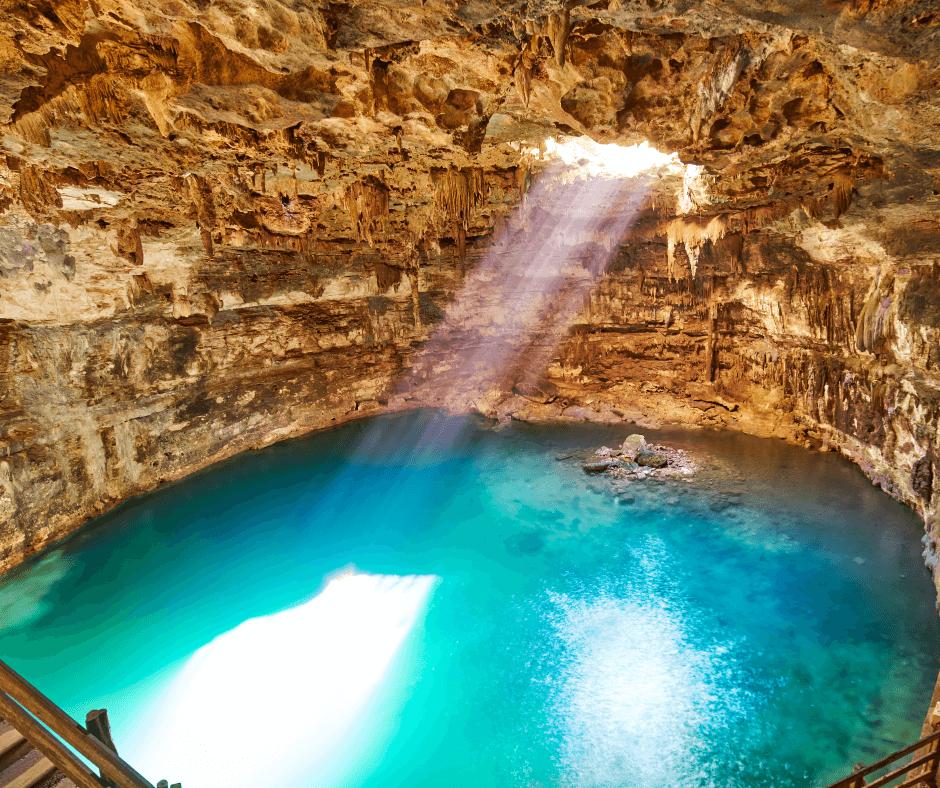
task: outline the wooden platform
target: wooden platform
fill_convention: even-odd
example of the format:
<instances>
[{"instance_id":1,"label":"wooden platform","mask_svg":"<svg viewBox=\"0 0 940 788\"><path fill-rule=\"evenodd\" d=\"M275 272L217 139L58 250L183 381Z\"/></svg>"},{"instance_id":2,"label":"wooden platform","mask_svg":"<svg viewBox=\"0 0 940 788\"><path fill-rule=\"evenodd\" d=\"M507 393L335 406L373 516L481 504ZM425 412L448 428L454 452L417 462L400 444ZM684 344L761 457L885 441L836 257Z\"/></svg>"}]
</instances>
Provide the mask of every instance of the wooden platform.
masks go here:
<instances>
[{"instance_id":1,"label":"wooden platform","mask_svg":"<svg viewBox=\"0 0 940 788\"><path fill-rule=\"evenodd\" d=\"M76 788L74 784L67 778L44 756L37 750L17 731L0 718L0 788Z\"/></svg>"}]
</instances>

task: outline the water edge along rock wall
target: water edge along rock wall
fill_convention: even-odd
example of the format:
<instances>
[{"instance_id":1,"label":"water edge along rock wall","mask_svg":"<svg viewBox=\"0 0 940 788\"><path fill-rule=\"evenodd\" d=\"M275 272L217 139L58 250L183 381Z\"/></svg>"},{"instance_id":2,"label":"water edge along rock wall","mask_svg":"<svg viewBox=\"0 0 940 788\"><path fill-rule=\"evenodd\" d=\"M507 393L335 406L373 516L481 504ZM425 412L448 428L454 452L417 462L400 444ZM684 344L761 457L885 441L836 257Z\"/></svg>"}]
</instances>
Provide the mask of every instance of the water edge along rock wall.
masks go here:
<instances>
[{"instance_id":1,"label":"water edge along rock wall","mask_svg":"<svg viewBox=\"0 0 940 788\"><path fill-rule=\"evenodd\" d=\"M885 489L925 516L928 564L936 571L940 290L940 17L926 0L834 0L819 4L602 0L592 4L538 2L234 3L12 2L0 23L2 156L0 160L0 567L5 569L120 501L241 451L364 414L429 404L476 410L496 417L663 421L731 427L844 452ZM427 341L439 330L483 346L496 304L456 310L454 296L489 253L526 262L525 244L504 248L500 228L526 214L525 198L539 178L559 177L547 146L580 135L625 145L646 141L702 170L672 168L645 189L634 229L622 238L573 237L565 241L575 252L612 258L556 350L550 308L524 342L539 351L558 396L540 404L512 392L516 374L454 397L447 344Z\"/></svg>"}]
</instances>

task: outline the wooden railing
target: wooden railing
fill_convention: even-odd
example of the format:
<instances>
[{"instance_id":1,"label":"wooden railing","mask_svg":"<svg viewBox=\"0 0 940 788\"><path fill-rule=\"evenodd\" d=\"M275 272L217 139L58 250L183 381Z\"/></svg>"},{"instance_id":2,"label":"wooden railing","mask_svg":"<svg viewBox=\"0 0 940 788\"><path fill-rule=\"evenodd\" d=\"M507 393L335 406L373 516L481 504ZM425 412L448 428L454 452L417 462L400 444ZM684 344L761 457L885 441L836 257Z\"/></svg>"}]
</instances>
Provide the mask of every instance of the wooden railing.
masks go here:
<instances>
[{"instance_id":1,"label":"wooden railing","mask_svg":"<svg viewBox=\"0 0 940 788\"><path fill-rule=\"evenodd\" d=\"M87 721L90 731L79 724L6 664L0 661L0 715L75 784L79 788L155 788L118 755L111 740L106 713L99 711L90 711ZM937 788L937 774L940 763L940 731L937 731L877 762L831 784L826 788L882 788L917 769L916 773L895 788L909 788L923 782ZM909 762L868 783L866 777L887 767L914 752L916 756ZM62 739L99 768L100 777L63 744Z\"/></svg>"},{"instance_id":2,"label":"wooden railing","mask_svg":"<svg viewBox=\"0 0 940 788\"><path fill-rule=\"evenodd\" d=\"M74 720L11 668L0 660L0 715L79 788L155 788L151 784L106 745L113 747L105 718L94 712L89 715L89 726L95 720L94 730L107 739L106 743ZM97 775L63 743L64 741L100 769L101 776Z\"/></svg>"},{"instance_id":3,"label":"wooden railing","mask_svg":"<svg viewBox=\"0 0 940 788\"><path fill-rule=\"evenodd\" d=\"M826 788L882 788L915 770L918 772L898 785L897 788L908 788L922 782L936 787L937 770L940 757L937 747L940 742L940 731L937 731L877 762L869 766L859 769L851 775L831 784ZM866 777L885 768L913 752L916 756L909 762L870 782L866 782ZM926 750L925 754L916 754L919 750Z\"/></svg>"}]
</instances>

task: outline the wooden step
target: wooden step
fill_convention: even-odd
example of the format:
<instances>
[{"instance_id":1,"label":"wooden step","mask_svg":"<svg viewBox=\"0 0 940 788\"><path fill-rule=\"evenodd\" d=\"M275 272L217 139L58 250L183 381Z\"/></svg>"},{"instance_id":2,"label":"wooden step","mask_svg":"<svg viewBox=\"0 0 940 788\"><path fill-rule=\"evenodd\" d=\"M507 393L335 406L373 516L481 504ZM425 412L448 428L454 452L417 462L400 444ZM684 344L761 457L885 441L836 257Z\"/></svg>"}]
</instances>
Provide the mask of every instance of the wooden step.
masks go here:
<instances>
[{"instance_id":1,"label":"wooden step","mask_svg":"<svg viewBox=\"0 0 940 788\"><path fill-rule=\"evenodd\" d=\"M26 739L17 731L11 728L10 730L0 734L0 758Z\"/></svg>"},{"instance_id":2,"label":"wooden step","mask_svg":"<svg viewBox=\"0 0 940 788\"><path fill-rule=\"evenodd\" d=\"M54 764L46 758L43 757L10 782L3 786L3 788L31 788L39 782L54 772L56 768Z\"/></svg>"},{"instance_id":3,"label":"wooden step","mask_svg":"<svg viewBox=\"0 0 940 788\"><path fill-rule=\"evenodd\" d=\"M11 765L27 754L32 747L18 731L10 729L0 733L0 774L4 771Z\"/></svg>"},{"instance_id":4,"label":"wooden step","mask_svg":"<svg viewBox=\"0 0 940 788\"><path fill-rule=\"evenodd\" d=\"M22 775L28 771L40 761L44 760L44 756L35 749L29 748L27 752L0 772L0 788L7 788Z\"/></svg>"}]
</instances>

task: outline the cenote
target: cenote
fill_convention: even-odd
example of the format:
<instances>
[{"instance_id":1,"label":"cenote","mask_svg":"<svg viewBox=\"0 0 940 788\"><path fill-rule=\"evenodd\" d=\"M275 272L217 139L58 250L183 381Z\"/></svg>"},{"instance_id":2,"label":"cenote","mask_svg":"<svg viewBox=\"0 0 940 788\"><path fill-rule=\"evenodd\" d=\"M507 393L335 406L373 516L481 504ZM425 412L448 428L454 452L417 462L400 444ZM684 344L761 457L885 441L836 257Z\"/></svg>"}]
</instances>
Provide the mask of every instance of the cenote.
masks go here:
<instances>
[{"instance_id":1,"label":"cenote","mask_svg":"<svg viewBox=\"0 0 940 788\"><path fill-rule=\"evenodd\" d=\"M243 455L123 504L8 574L0 587L0 654L78 720L91 708L108 707L119 752L143 773L195 788L252 784L300 788L354 786L807 786L824 784L917 739L936 673L939 631L932 588L920 558L922 528L914 514L876 489L845 459L732 433L669 429L646 435L711 460L692 483L643 482L616 498L565 454L620 442L635 428L603 425L529 425L421 412L354 423Z\"/></svg>"}]
</instances>

